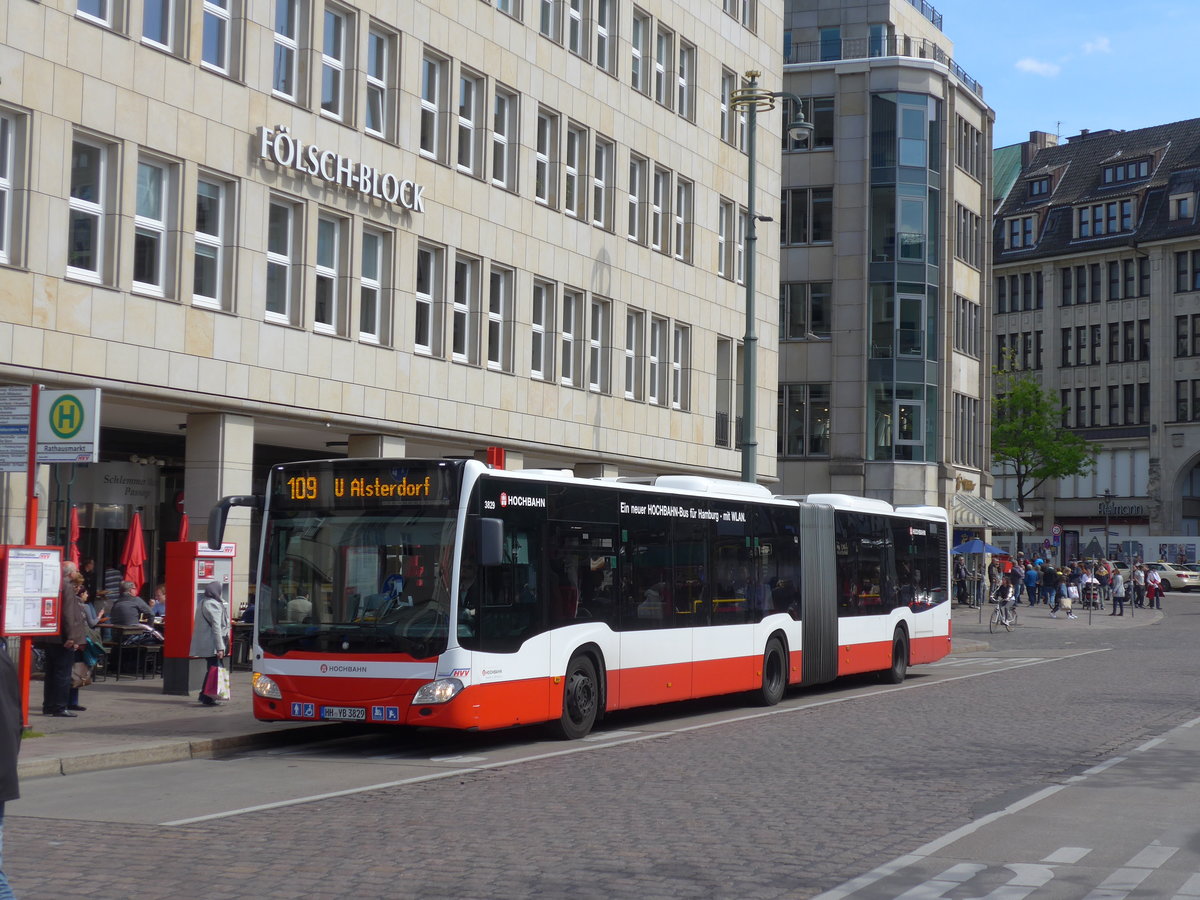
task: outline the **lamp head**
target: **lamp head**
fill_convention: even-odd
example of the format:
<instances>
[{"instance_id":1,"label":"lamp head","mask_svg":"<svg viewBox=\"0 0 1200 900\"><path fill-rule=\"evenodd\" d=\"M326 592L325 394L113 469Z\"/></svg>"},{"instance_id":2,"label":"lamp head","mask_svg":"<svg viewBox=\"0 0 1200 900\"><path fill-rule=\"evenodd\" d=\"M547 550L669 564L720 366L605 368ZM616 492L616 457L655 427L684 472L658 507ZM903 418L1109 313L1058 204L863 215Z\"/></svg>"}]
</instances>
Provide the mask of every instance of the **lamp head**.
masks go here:
<instances>
[{"instance_id":1,"label":"lamp head","mask_svg":"<svg viewBox=\"0 0 1200 900\"><path fill-rule=\"evenodd\" d=\"M806 145L810 142L815 127L809 122L804 119L801 114L801 117L795 119L787 125L787 133L790 140Z\"/></svg>"}]
</instances>

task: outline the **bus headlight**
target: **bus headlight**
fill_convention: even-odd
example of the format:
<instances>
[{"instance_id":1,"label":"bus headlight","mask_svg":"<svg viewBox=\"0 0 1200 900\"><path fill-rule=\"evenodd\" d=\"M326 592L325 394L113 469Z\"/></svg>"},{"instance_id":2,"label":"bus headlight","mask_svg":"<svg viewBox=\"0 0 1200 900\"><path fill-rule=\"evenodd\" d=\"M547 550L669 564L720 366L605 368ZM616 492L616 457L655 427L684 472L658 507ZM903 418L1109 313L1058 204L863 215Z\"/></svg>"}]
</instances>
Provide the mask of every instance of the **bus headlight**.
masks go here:
<instances>
[{"instance_id":1,"label":"bus headlight","mask_svg":"<svg viewBox=\"0 0 1200 900\"><path fill-rule=\"evenodd\" d=\"M413 705L436 704L446 703L455 697L464 687L463 683L457 678L444 678L423 685L416 693L412 702Z\"/></svg>"},{"instance_id":2,"label":"bus headlight","mask_svg":"<svg viewBox=\"0 0 1200 900\"><path fill-rule=\"evenodd\" d=\"M261 697L269 699L282 699L282 694L280 689L276 683L266 675L255 672L252 677L252 687L255 694Z\"/></svg>"}]
</instances>

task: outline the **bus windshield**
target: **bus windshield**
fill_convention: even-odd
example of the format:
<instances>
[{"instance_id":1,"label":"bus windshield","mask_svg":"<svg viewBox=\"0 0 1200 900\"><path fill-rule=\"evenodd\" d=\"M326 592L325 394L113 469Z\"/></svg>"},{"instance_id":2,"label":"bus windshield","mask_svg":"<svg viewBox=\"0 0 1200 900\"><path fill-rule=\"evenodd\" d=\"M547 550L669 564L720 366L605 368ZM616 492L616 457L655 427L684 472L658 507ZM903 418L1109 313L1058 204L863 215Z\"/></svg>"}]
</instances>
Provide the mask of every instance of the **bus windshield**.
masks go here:
<instances>
[{"instance_id":1,"label":"bus windshield","mask_svg":"<svg viewBox=\"0 0 1200 900\"><path fill-rule=\"evenodd\" d=\"M449 633L449 580L454 548L455 512L446 506L426 505L383 509L286 509L270 515L256 614L259 644L267 654L282 655L292 651L332 653L402 653L417 659L431 658L446 650Z\"/></svg>"}]
</instances>

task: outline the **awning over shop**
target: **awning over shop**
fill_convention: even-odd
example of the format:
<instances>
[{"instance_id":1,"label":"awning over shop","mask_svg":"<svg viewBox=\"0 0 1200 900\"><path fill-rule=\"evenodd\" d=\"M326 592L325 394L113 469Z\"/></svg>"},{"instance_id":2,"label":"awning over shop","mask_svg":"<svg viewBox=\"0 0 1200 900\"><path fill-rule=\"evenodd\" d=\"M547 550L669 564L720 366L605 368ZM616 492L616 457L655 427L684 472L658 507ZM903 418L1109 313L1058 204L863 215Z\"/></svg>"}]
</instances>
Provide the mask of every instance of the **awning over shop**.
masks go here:
<instances>
[{"instance_id":1,"label":"awning over shop","mask_svg":"<svg viewBox=\"0 0 1200 900\"><path fill-rule=\"evenodd\" d=\"M1019 532L1026 533L1034 531L1034 527L1024 519L993 500L969 494L958 493L953 496L954 524L978 527L986 527L1002 532Z\"/></svg>"}]
</instances>

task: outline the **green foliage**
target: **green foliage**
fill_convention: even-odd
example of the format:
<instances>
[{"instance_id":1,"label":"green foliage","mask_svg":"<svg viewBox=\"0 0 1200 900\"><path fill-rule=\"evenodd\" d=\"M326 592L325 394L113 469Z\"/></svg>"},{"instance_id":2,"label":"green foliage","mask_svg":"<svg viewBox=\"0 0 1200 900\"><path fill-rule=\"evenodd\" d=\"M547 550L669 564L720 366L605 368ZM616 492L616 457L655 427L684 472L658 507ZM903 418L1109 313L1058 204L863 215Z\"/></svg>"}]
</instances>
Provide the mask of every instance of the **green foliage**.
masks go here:
<instances>
[{"instance_id":1,"label":"green foliage","mask_svg":"<svg viewBox=\"0 0 1200 900\"><path fill-rule=\"evenodd\" d=\"M1026 498L1038 490L1047 480L1088 473L1094 468L1096 451L1093 444L1075 433L1061 427L1062 408L1030 373L1012 367L1009 356L1009 369L994 371L997 397L993 402L992 458L1000 473L1015 476L1018 505L1023 510Z\"/></svg>"}]
</instances>

